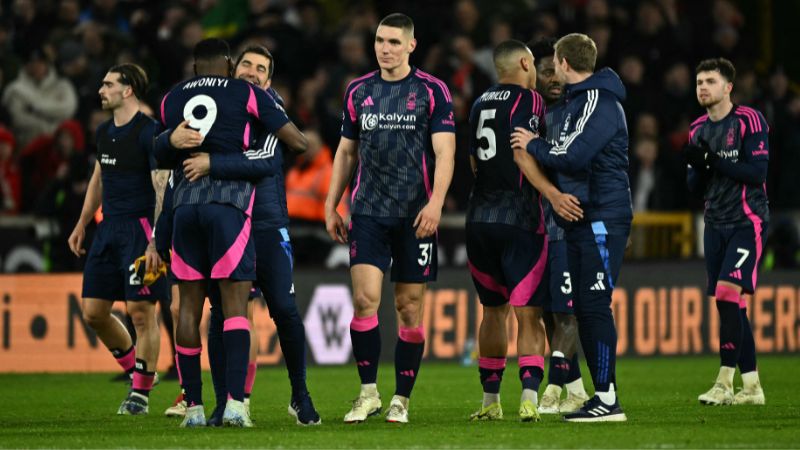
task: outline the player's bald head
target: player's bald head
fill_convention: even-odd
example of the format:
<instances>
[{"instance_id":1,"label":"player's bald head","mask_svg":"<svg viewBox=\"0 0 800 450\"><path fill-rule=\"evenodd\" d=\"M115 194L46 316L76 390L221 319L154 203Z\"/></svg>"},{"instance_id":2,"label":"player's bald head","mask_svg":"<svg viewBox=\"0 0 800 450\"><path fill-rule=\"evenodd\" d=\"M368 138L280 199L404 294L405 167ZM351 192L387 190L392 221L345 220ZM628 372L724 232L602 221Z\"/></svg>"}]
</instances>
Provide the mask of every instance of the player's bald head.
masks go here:
<instances>
[{"instance_id":1,"label":"player's bald head","mask_svg":"<svg viewBox=\"0 0 800 450\"><path fill-rule=\"evenodd\" d=\"M520 41L511 39L501 43L493 50L493 60L498 77L502 78L512 74L521 69L520 60L527 57L532 59L532 54L526 45Z\"/></svg>"}]
</instances>

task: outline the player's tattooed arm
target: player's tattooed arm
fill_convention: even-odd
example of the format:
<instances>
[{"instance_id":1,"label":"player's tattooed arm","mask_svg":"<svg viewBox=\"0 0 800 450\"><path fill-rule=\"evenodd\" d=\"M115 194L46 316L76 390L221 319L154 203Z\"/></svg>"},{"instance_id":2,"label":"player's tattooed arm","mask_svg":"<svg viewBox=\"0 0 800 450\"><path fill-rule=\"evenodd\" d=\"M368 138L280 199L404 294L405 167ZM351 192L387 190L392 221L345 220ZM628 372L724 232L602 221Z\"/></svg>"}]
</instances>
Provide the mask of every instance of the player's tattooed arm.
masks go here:
<instances>
[{"instance_id":1,"label":"player's tattooed arm","mask_svg":"<svg viewBox=\"0 0 800 450\"><path fill-rule=\"evenodd\" d=\"M423 238L433 235L437 230L441 217L441 213L447 191L451 182L454 168L455 146L455 133L451 132L432 133L432 142L435 155L435 165L434 182L431 196L427 204L419 213L414 222L417 238Z\"/></svg>"},{"instance_id":2,"label":"player's tattooed arm","mask_svg":"<svg viewBox=\"0 0 800 450\"><path fill-rule=\"evenodd\" d=\"M344 244L348 243L347 231L342 218L337 211L337 207L348 183L358 162L358 149L356 141L342 136L339 143L334 159L333 166L328 193L325 204L325 211L326 229L331 238L335 241Z\"/></svg>"},{"instance_id":3,"label":"player's tattooed arm","mask_svg":"<svg viewBox=\"0 0 800 450\"><path fill-rule=\"evenodd\" d=\"M552 205L555 212L566 220L571 221L576 221L583 218L582 210L578 199L572 195L560 192L550 181L541 169L539 165L529 153L523 148L515 148L513 151L515 162L527 179Z\"/></svg>"},{"instance_id":4,"label":"player's tattooed arm","mask_svg":"<svg viewBox=\"0 0 800 450\"><path fill-rule=\"evenodd\" d=\"M85 238L85 227L91 221L101 204L102 196L102 188L101 167L99 161L96 161L95 168L89 182L80 217L68 239L68 244L72 252L78 257L83 256L86 252L82 245Z\"/></svg>"},{"instance_id":5,"label":"player's tattooed arm","mask_svg":"<svg viewBox=\"0 0 800 450\"><path fill-rule=\"evenodd\" d=\"M169 181L170 174L170 170L152 170L151 175L152 181L156 197L156 201L154 213L153 224L156 224L162 211L164 197L167 185ZM154 235L149 237L149 243L145 253L146 257L146 272L156 273L161 263L160 257L156 249Z\"/></svg>"}]
</instances>

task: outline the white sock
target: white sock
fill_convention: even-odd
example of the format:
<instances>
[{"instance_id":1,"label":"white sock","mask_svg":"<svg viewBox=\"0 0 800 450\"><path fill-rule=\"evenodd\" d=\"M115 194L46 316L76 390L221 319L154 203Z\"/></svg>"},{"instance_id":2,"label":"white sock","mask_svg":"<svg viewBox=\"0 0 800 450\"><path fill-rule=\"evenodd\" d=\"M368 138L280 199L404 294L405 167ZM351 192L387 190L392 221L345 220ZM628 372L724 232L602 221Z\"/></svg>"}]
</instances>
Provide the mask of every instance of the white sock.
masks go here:
<instances>
[{"instance_id":1,"label":"white sock","mask_svg":"<svg viewBox=\"0 0 800 450\"><path fill-rule=\"evenodd\" d=\"M551 356L553 357L557 357L564 358L565 356L562 352L558 351L553 351Z\"/></svg>"},{"instance_id":2,"label":"white sock","mask_svg":"<svg viewBox=\"0 0 800 450\"><path fill-rule=\"evenodd\" d=\"M558 398L560 398L563 388L560 386L553 384L548 384L546 388L545 393L550 393L552 394Z\"/></svg>"},{"instance_id":3,"label":"white sock","mask_svg":"<svg viewBox=\"0 0 800 450\"><path fill-rule=\"evenodd\" d=\"M743 373L742 375L743 387L746 388L752 387L756 387L760 386L759 376L757 371L750 371L752 372Z\"/></svg>"},{"instance_id":4,"label":"white sock","mask_svg":"<svg viewBox=\"0 0 800 450\"><path fill-rule=\"evenodd\" d=\"M722 384L727 387L732 389L734 376L736 371L735 367L721 366L716 381Z\"/></svg>"},{"instance_id":5,"label":"white sock","mask_svg":"<svg viewBox=\"0 0 800 450\"><path fill-rule=\"evenodd\" d=\"M400 395L394 395L392 398L392 403L396 400L400 402L403 406L404 408L408 409L409 399L408 397L398 396Z\"/></svg>"},{"instance_id":6,"label":"white sock","mask_svg":"<svg viewBox=\"0 0 800 450\"><path fill-rule=\"evenodd\" d=\"M523 389L522 392L521 398L521 402L523 402L527 400L531 401L534 405L538 405L538 393L535 391L531 389Z\"/></svg>"},{"instance_id":7,"label":"white sock","mask_svg":"<svg viewBox=\"0 0 800 450\"><path fill-rule=\"evenodd\" d=\"M606 392L597 391L595 393L605 405L613 405L616 401L616 395L613 382L609 386L609 390Z\"/></svg>"},{"instance_id":8,"label":"white sock","mask_svg":"<svg viewBox=\"0 0 800 450\"><path fill-rule=\"evenodd\" d=\"M500 401L500 397L499 393L497 394L488 393L484 392L483 395L483 407L486 407L493 403L499 403Z\"/></svg>"},{"instance_id":9,"label":"white sock","mask_svg":"<svg viewBox=\"0 0 800 450\"><path fill-rule=\"evenodd\" d=\"M571 382L565 384L568 393L574 395L583 397L587 397L587 395L583 383L582 378L579 378Z\"/></svg>"},{"instance_id":10,"label":"white sock","mask_svg":"<svg viewBox=\"0 0 800 450\"><path fill-rule=\"evenodd\" d=\"M361 396L368 397L379 395L378 392L376 383L372 383L368 384L362 384L361 387Z\"/></svg>"}]
</instances>

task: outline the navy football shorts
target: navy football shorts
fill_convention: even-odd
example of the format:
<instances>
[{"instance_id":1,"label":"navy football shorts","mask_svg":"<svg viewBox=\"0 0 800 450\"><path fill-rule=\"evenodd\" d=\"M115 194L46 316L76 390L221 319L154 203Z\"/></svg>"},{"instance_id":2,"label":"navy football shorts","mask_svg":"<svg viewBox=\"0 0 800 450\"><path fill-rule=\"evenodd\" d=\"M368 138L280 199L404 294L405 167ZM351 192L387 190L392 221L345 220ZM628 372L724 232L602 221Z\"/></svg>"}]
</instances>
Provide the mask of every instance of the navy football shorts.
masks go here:
<instances>
[{"instance_id":1,"label":"navy football shorts","mask_svg":"<svg viewBox=\"0 0 800 450\"><path fill-rule=\"evenodd\" d=\"M762 222L758 222L752 225L732 228L716 228L712 225L706 225L704 233L704 249L708 281L707 290L707 295L714 297L718 280L726 281L741 287L743 293L753 294L757 284L757 271L765 243L767 224Z\"/></svg>"},{"instance_id":2,"label":"navy football shorts","mask_svg":"<svg viewBox=\"0 0 800 450\"><path fill-rule=\"evenodd\" d=\"M567 241L563 240L549 241L547 267L545 271L545 280L549 287L548 295L544 303L544 310L548 312L566 314L574 314L573 301L573 288L568 266L567 261Z\"/></svg>"},{"instance_id":3,"label":"navy football shorts","mask_svg":"<svg viewBox=\"0 0 800 450\"><path fill-rule=\"evenodd\" d=\"M416 239L413 223L415 218L386 218L355 215L351 219L349 235L350 255L350 266L361 264L373 265L385 273L391 264L391 282L424 283L436 280L438 264L436 234L422 239Z\"/></svg>"},{"instance_id":4,"label":"navy football shorts","mask_svg":"<svg viewBox=\"0 0 800 450\"><path fill-rule=\"evenodd\" d=\"M84 270L82 294L83 298L94 298L112 301L119 300L142 301L154 301L167 298L167 282L163 276L150 286L145 286L140 276L134 271L134 261L145 253L151 234L151 220L145 217L137 218L124 218L106 217L98 226L88 254Z\"/></svg>"},{"instance_id":5,"label":"navy football shorts","mask_svg":"<svg viewBox=\"0 0 800 450\"><path fill-rule=\"evenodd\" d=\"M466 223L466 244L469 268L482 305L487 306L499 306L509 302L514 307L527 306L542 306L547 293L548 286L543 281L548 252L548 244L546 235L504 224L476 223Z\"/></svg>"},{"instance_id":6,"label":"navy football shorts","mask_svg":"<svg viewBox=\"0 0 800 450\"><path fill-rule=\"evenodd\" d=\"M256 279L255 264L255 251L253 241L250 237L251 231L251 217L236 207L226 204L211 203L196 205L182 205L174 210L172 271L179 281L193 281L205 279L229 279L239 281L252 281Z\"/></svg>"}]
</instances>

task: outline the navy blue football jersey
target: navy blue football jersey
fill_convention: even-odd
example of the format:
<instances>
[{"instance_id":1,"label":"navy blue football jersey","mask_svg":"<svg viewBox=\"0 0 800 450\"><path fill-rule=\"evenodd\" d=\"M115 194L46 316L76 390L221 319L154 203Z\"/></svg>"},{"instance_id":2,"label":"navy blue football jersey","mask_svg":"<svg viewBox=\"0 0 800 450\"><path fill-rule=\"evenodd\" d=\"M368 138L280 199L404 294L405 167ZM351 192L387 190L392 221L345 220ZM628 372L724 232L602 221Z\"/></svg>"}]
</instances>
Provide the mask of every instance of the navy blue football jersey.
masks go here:
<instances>
[{"instance_id":1,"label":"navy blue football jersey","mask_svg":"<svg viewBox=\"0 0 800 450\"><path fill-rule=\"evenodd\" d=\"M511 134L517 126L526 128L544 137L546 132L544 99L537 92L510 84L498 84L490 88L474 102L470 116L470 152L477 164L475 183L470 198L467 216L467 222L498 223L516 226L529 230L544 232L540 200L540 195L526 179L516 164L510 142Z\"/></svg>"},{"instance_id":2,"label":"navy blue football jersey","mask_svg":"<svg viewBox=\"0 0 800 450\"><path fill-rule=\"evenodd\" d=\"M101 169L103 215L109 217L152 217L154 212L155 194L150 171L156 168L153 152L153 139L156 127L156 122L139 111L127 124L117 127L111 119L99 125L96 132L98 149L97 156Z\"/></svg>"},{"instance_id":3,"label":"navy blue football jersey","mask_svg":"<svg viewBox=\"0 0 800 450\"><path fill-rule=\"evenodd\" d=\"M722 158L738 164L760 161L768 161L769 157L768 126L762 114L752 108L734 105L730 113L721 120L714 122L705 114L693 122L690 127L690 141L696 144L702 140L709 144L710 148ZM705 223L720 226L737 226L750 225L756 215L763 222L769 222L769 211L766 185L751 185L736 180L716 170L712 172L711 178L706 185L704 196L705 202Z\"/></svg>"},{"instance_id":4,"label":"navy blue football jersey","mask_svg":"<svg viewBox=\"0 0 800 450\"><path fill-rule=\"evenodd\" d=\"M166 128L175 129L183 120L189 120L189 126L198 130L204 137L203 145L191 151L206 152L210 154L244 152L250 146L252 126L258 121L268 133L274 133L290 120L269 94L245 81L217 76L198 76L178 84L163 99L161 105L162 122ZM248 209L254 188L250 181L244 180L235 181L215 179L207 176L192 183L185 179L182 170L175 170L175 180L174 207L189 204L221 203L230 204L244 211ZM179 152L179 162L189 156L189 152Z\"/></svg>"},{"instance_id":5,"label":"navy blue football jersey","mask_svg":"<svg viewBox=\"0 0 800 450\"><path fill-rule=\"evenodd\" d=\"M444 82L412 66L409 76L397 81L384 81L377 70L352 81L345 92L341 136L358 141L359 164L351 184L351 214L379 217L415 217L426 204L432 192L435 157L432 147L431 134L441 132L455 132L451 95Z\"/></svg>"}]
</instances>

